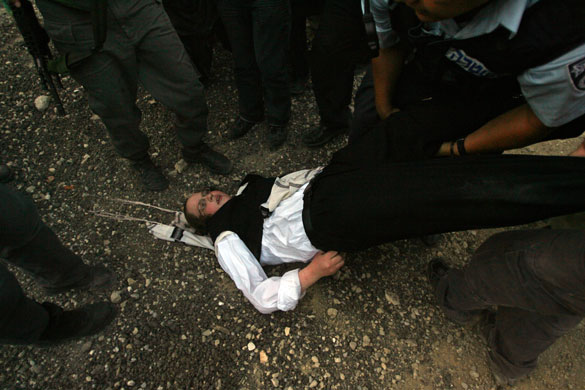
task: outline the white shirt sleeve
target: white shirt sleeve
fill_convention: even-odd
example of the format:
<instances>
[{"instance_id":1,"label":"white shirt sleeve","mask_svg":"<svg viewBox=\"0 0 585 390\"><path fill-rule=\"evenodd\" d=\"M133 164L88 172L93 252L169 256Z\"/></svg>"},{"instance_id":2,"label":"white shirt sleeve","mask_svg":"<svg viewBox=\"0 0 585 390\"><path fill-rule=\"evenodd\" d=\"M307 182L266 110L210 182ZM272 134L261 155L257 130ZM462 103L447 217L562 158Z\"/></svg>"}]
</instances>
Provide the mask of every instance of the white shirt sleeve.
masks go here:
<instances>
[{"instance_id":1,"label":"white shirt sleeve","mask_svg":"<svg viewBox=\"0 0 585 390\"><path fill-rule=\"evenodd\" d=\"M575 49L543 65L529 69L517 77L524 97L536 115L546 126L557 127L567 123L585 114L585 45L581 45Z\"/></svg>"},{"instance_id":2,"label":"white shirt sleeve","mask_svg":"<svg viewBox=\"0 0 585 390\"><path fill-rule=\"evenodd\" d=\"M300 283L298 275L299 269L293 270L286 273L281 277L272 277L268 278L258 261L237 234L233 233L227 236L216 243L216 252L219 263L222 268L232 279L245 296L261 313L266 314L278 310L286 311L294 309L302 296Z\"/></svg>"}]
</instances>

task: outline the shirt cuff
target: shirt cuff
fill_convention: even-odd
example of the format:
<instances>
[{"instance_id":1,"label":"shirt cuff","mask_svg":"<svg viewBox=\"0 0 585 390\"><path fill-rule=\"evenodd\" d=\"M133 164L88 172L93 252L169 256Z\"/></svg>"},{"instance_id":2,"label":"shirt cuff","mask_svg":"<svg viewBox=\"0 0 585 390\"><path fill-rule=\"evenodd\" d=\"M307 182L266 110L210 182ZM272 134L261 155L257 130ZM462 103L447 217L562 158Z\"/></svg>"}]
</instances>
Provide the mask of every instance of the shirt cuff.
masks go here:
<instances>
[{"instance_id":1,"label":"shirt cuff","mask_svg":"<svg viewBox=\"0 0 585 390\"><path fill-rule=\"evenodd\" d=\"M286 311L294 309L304 294L301 293L301 287L298 274L300 269L296 269L286 273L281 277L280 286L278 293L278 299L277 306L279 310Z\"/></svg>"}]
</instances>

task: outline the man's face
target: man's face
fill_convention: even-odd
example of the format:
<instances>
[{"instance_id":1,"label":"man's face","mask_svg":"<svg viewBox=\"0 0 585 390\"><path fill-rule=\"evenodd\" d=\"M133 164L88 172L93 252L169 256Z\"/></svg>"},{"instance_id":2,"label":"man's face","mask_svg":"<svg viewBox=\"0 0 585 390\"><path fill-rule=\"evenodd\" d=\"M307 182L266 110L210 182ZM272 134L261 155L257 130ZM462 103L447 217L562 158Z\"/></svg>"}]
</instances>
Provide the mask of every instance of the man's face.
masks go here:
<instances>
[{"instance_id":1,"label":"man's face","mask_svg":"<svg viewBox=\"0 0 585 390\"><path fill-rule=\"evenodd\" d=\"M187 213L200 217L211 216L215 214L225 203L231 199L231 196L221 191L214 190L212 191L205 191L192 194L187 201L186 208Z\"/></svg>"},{"instance_id":2,"label":"man's face","mask_svg":"<svg viewBox=\"0 0 585 390\"><path fill-rule=\"evenodd\" d=\"M397 0L395 1L404 3L413 9L420 20L424 22L433 22L453 18L470 11L488 2L490 0Z\"/></svg>"}]
</instances>

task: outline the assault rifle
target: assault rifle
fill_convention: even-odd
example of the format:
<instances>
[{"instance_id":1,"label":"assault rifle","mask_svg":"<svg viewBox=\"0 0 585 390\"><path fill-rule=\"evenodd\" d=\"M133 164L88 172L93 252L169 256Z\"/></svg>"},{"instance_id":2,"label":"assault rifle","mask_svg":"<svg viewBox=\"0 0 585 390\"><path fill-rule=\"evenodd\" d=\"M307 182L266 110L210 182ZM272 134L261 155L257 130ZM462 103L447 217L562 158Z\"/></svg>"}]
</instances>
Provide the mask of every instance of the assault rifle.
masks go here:
<instances>
[{"instance_id":1,"label":"assault rifle","mask_svg":"<svg viewBox=\"0 0 585 390\"><path fill-rule=\"evenodd\" d=\"M37 18L32 5L29 0L20 0L21 7L17 7L9 0L8 3L18 29L22 35L28 51L31 55L42 85L44 89L48 91L57 105L57 113L60 115L65 115L65 111L63 105L56 88L55 83L59 88L63 88L60 78L57 74L50 74L48 67L48 62L52 60L53 56L48 45L50 39L46 32L40 24Z\"/></svg>"}]
</instances>

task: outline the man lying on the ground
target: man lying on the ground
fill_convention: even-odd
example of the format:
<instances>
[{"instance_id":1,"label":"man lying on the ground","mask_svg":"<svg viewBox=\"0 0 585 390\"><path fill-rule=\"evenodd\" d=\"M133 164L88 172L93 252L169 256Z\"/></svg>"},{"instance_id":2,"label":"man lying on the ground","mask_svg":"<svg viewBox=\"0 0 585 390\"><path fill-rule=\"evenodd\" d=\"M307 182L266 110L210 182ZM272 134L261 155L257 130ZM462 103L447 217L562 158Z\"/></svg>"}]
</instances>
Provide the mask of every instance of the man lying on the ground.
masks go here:
<instances>
[{"instance_id":1,"label":"man lying on the ground","mask_svg":"<svg viewBox=\"0 0 585 390\"><path fill-rule=\"evenodd\" d=\"M206 191L193 194L186 200L184 210L187 221L196 229L211 236L220 265L261 313L293 309L307 287L323 276L333 274L344 262L335 251L356 251L394 240L444 232L521 224L585 209L585 159L570 157L503 156L472 156L459 159L442 159L412 162L379 162L368 167L341 163L337 159L321 171L299 171L278 179L249 175L244 180L236 196L232 197L220 191ZM307 262L312 259L313 263L301 270L288 271L282 278L275 277L267 278L261 266L293 262Z\"/></svg>"}]
</instances>

